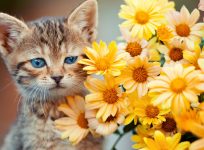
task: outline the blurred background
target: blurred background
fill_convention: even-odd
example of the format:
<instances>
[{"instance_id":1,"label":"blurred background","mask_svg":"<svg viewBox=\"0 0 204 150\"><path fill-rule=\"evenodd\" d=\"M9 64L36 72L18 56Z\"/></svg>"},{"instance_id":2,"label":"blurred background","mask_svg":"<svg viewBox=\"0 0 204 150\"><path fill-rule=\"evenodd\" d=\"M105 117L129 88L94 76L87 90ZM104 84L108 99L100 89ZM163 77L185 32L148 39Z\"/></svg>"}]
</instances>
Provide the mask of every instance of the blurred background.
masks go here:
<instances>
[{"instance_id":1,"label":"blurred background","mask_svg":"<svg viewBox=\"0 0 204 150\"><path fill-rule=\"evenodd\" d=\"M26 21L33 20L43 16L65 16L69 14L72 10L85 0L0 0L0 12L9 13L7 14L13 15ZM8 132L11 125L15 120L18 109L18 104L20 97L9 75L1 58L0 59L0 146L2 143L6 133ZM120 9L120 6L123 2L123 0L98 0L99 4L99 30L98 39L108 42L115 39L120 35L118 25L122 21L118 17L118 13ZM182 5L186 5L189 10L191 11L198 6L199 0L174 0L176 3L177 10L181 8ZM128 136L124 137L118 145L118 150L131 149L131 144ZM106 140L105 145L105 149L108 150L117 137L113 136L109 136ZM201 14L204 16L204 13Z\"/></svg>"}]
</instances>

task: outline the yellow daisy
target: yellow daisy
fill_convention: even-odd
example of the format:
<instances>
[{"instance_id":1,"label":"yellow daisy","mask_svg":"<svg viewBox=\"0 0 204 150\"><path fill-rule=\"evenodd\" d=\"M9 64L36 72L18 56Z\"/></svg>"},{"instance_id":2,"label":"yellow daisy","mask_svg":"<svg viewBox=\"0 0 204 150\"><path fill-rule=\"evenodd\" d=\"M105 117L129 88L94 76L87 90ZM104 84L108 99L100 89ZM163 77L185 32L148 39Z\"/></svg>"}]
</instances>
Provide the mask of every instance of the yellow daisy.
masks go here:
<instances>
[{"instance_id":1,"label":"yellow daisy","mask_svg":"<svg viewBox=\"0 0 204 150\"><path fill-rule=\"evenodd\" d=\"M167 18L169 23L169 27L173 30L174 38L174 39L178 39L181 42L185 42L189 48L194 48L194 42L200 42L202 37L204 36L204 23L196 23L198 20L200 16L200 14L198 10L196 9L190 14L188 10L185 6L183 6L180 11L181 12L173 11L167 15Z\"/></svg>"},{"instance_id":2,"label":"yellow daisy","mask_svg":"<svg viewBox=\"0 0 204 150\"><path fill-rule=\"evenodd\" d=\"M163 24L157 27L157 35L158 39L164 42L166 42L170 41L173 37L173 32L167 25Z\"/></svg>"},{"instance_id":3,"label":"yellow daisy","mask_svg":"<svg viewBox=\"0 0 204 150\"><path fill-rule=\"evenodd\" d=\"M135 126L137 123L138 118L136 113L135 112L135 101L139 100L138 99L138 95L137 92L133 92L127 95L128 96L129 104L127 111L126 117L125 118L124 125L128 125L129 124L133 121L134 121Z\"/></svg>"},{"instance_id":4,"label":"yellow daisy","mask_svg":"<svg viewBox=\"0 0 204 150\"><path fill-rule=\"evenodd\" d=\"M130 32L126 29L128 28L124 28L120 27L121 33L122 33L122 37L125 39L125 43L120 43L117 47L123 51L127 52L129 54L127 60L131 59L132 57L139 56L139 55L143 57L147 56L148 54L147 45L148 47L148 42L144 39L139 39L136 37L131 37Z\"/></svg>"},{"instance_id":5,"label":"yellow daisy","mask_svg":"<svg viewBox=\"0 0 204 150\"><path fill-rule=\"evenodd\" d=\"M169 12L170 11L174 10L175 4L176 3L166 0L157 0L158 4L158 5L160 8L160 12L165 14Z\"/></svg>"},{"instance_id":6,"label":"yellow daisy","mask_svg":"<svg viewBox=\"0 0 204 150\"><path fill-rule=\"evenodd\" d=\"M185 131L189 131L196 135L196 136L200 137L204 137L204 121L203 123L200 115L199 117L199 112L195 110L191 110L183 112L182 113L178 115L179 114L175 115L175 119L177 123L178 127L179 128ZM204 110L203 111L204 113ZM203 116L202 117L203 119Z\"/></svg>"},{"instance_id":7,"label":"yellow daisy","mask_svg":"<svg viewBox=\"0 0 204 150\"><path fill-rule=\"evenodd\" d=\"M185 60L183 55L184 51L187 51L188 49L185 43L181 43L177 40L174 40L170 42L165 44L166 45L161 46L158 48L160 52L160 53L164 54L165 60L165 65L174 64L179 64L177 63L184 64L188 64L190 63L186 60Z\"/></svg>"},{"instance_id":8,"label":"yellow daisy","mask_svg":"<svg viewBox=\"0 0 204 150\"><path fill-rule=\"evenodd\" d=\"M149 61L157 61L155 62L160 61L161 57L160 52L158 51L161 46L162 46L158 41L157 37L154 37L148 41L148 47L147 45L148 55Z\"/></svg>"},{"instance_id":9,"label":"yellow daisy","mask_svg":"<svg viewBox=\"0 0 204 150\"><path fill-rule=\"evenodd\" d=\"M150 97L146 96L145 96L140 99L139 98L134 101L134 114L135 114L139 117L139 121L144 125L156 125L161 124L164 120L165 122L165 115L169 113L170 110L168 109L163 109L159 106L154 106L151 102L151 101Z\"/></svg>"},{"instance_id":10,"label":"yellow daisy","mask_svg":"<svg viewBox=\"0 0 204 150\"><path fill-rule=\"evenodd\" d=\"M120 124L121 125L123 123L124 119L124 115L121 113L117 113L114 117L111 115L105 120L107 121L103 121L100 117L99 119L96 118L97 110L90 110L86 112L86 118L88 119L89 127L97 133L101 135L107 135L111 134L116 131Z\"/></svg>"},{"instance_id":11,"label":"yellow daisy","mask_svg":"<svg viewBox=\"0 0 204 150\"><path fill-rule=\"evenodd\" d=\"M86 88L92 93L90 94L89 94L85 97L86 101L86 108L89 109L98 109L96 116L97 120L98 119L102 117L103 122L104 120L105 122L110 115L111 115L114 117L117 113L118 112L122 110L127 109L128 104L128 100L126 95L119 86L120 84L116 82L114 78L110 76L106 76L105 79L106 80L100 80L90 77L88 77L86 82L85 83Z\"/></svg>"},{"instance_id":12,"label":"yellow daisy","mask_svg":"<svg viewBox=\"0 0 204 150\"><path fill-rule=\"evenodd\" d=\"M92 48L88 47L84 49L85 54L87 55L88 59L83 59L78 62L79 63L87 66L82 69L85 70L86 70L88 74L110 74L114 76L116 76L120 75L121 71L126 65L126 61L123 60L123 56L124 57L127 55L124 53L117 54L118 50L117 45L115 42L111 42L108 46L103 42L101 40L99 44L98 45L95 41L94 43L93 41Z\"/></svg>"},{"instance_id":13,"label":"yellow daisy","mask_svg":"<svg viewBox=\"0 0 204 150\"><path fill-rule=\"evenodd\" d=\"M156 126L154 126L155 129L160 131L167 136L171 136L175 134L176 132L177 134L177 125L175 120L173 116L173 115L168 114L168 115L165 116L165 121L160 124Z\"/></svg>"},{"instance_id":14,"label":"yellow daisy","mask_svg":"<svg viewBox=\"0 0 204 150\"><path fill-rule=\"evenodd\" d=\"M75 97L70 96L68 97L67 98L67 103L63 104L61 104L58 108L58 110L63 112L68 117L65 117L55 120L55 124L56 128L62 131L61 138L63 139L68 138L71 143L76 144L77 144L88 135L89 131L88 122L86 118L85 117L85 103L83 98L79 96L73 96Z\"/></svg>"},{"instance_id":15,"label":"yellow daisy","mask_svg":"<svg viewBox=\"0 0 204 150\"><path fill-rule=\"evenodd\" d=\"M168 136L170 137L165 137L165 136L162 132L158 131L155 131L154 135L154 139L148 138L144 138L145 143L147 146L143 149L148 150L164 150L162 149L169 150L185 150L190 146L190 142L183 142L179 143L181 139L181 134L179 133L176 134L172 137Z\"/></svg>"},{"instance_id":16,"label":"yellow daisy","mask_svg":"<svg viewBox=\"0 0 204 150\"><path fill-rule=\"evenodd\" d=\"M152 138L154 134L155 130L151 128L150 128L147 126L138 125L135 130L136 131L136 135L133 135L131 138L132 141L136 143L132 146L132 148L137 149L143 148L147 146L146 145L144 141L144 137Z\"/></svg>"},{"instance_id":17,"label":"yellow daisy","mask_svg":"<svg viewBox=\"0 0 204 150\"><path fill-rule=\"evenodd\" d=\"M160 67L158 63L154 63L148 62L148 58L146 57L142 58L138 56L137 56L128 64L127 68L124 69L118 79L123 85L127 92L127 93L131 93L136 90L137 90L139 98L145 95L146 95L148 90L147 83L155 78L160 72Z\"/></svg>"},{"instance_id":18,"label":"yellow daisy","mask_svg":"<svg viewBox=\"0 0 204 150\"><path fill-rule=\"evenodd\" d=\"M197 140L190 145L189 150L204 150L204 138Z\"/></svg>"},{"instance_id":19,"label":"yellow daisy","mask_svg":"<svg viewBox=\"0 0 204 150\"><path fill-rule=\"evenodd\" d=\"M126 28L130 29L132 38L133 37L143 38L147 39L151 38L151 36L155 34L155 31L158 25L159 26L164 20L164 16L161 12L160 14L161 9L158 5L157 0L125 0L125 1L127 5L123 5L121 6L121 10L119 14L119 17L126 20L126 21L122 23L122 27L126 27Z\"/></svg>"},{"instance_id":20,"label":"yellow daisy","mask_svg":"<svg viewBox=\"0 0 204 150\"><path fill-rule=\"evenodd\" d=\"M184 51L184 58L190 63L196 67L196 69L200 69L203 73L204 71L204 47L201 51L200 45L199 47L199 44L195 44L195 47L193 51Z\"/></svg>"},{"instance_id":21,"label":"yellow daisy","mask_svg":"<svg viewBox=\"0 0 204 150\"><path fill-rule=\"evenodd\" d=\"M172 108L172 111L178 113L182 111L190 108L190 102L193 103L198 103L198 96L203 90L204 92L203 79L203 75L201 75L200 71L195 70L195 67L192 66L184 68L181 64L179 64L172 67L163 67L163 71L160 76L156 78L156 80L150 82L149 85L150 90L148 94L154 98L152 100L155 105L161 104L162 102L163 107Z\"/></svg>"}]
</instances>

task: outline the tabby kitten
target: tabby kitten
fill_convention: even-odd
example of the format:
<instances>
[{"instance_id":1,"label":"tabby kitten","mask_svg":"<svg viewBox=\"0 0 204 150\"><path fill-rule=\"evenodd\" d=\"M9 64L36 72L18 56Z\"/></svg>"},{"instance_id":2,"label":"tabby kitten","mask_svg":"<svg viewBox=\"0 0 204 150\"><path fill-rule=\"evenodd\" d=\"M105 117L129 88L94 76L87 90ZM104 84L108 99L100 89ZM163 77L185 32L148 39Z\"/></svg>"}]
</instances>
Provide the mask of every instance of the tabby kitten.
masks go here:
<instances>
[{"instance_id":1,"label":"tabby kitten","mask_svg":"<svg viewBox=\"0 0 204 150\"><path fill-rule=\"evenodd\" d=\"M64 141L59 138L60 136L56 131L53 124L53 121L61 116L60 112L57 111L57 106L63 101L65 96L79 94L84 95L86 91L84 90L83 83L86 77L86 73L82 70L82 66L76 63L85 56L82 51L85 46L89 46L96 37L97 17L97 4L96 0L88 0L74 10L69 17L59 18L47 18L27 23L27 24L22 21L3 13L0 13L0 53L6 64L8 69L14 80L23 98L21 102L21 109L17 121L6 138L2 150L78 150L101 150L101 140L89 136L85 139L76 147L70 145L67 140Z\"/></svg>"}]
</instances>

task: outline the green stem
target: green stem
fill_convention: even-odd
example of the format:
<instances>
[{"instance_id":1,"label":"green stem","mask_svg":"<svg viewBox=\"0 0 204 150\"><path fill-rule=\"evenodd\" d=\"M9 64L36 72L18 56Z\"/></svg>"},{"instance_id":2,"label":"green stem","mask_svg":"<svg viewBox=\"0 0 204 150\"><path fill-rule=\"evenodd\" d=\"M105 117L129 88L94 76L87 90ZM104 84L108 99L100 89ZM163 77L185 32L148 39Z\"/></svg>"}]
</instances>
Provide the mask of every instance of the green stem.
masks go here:
<instances>
[{"instance_id":1,"label":"green stem","mask_svg":"<svg viewBox=\"0 0 204 150\"><path fill-rule=\"evenodd\" d=\"M116 150L116 146L119 142L121 139L125 134L119 134L119 136L112 147L111 150Z\"/></svg>"}]
</instances>

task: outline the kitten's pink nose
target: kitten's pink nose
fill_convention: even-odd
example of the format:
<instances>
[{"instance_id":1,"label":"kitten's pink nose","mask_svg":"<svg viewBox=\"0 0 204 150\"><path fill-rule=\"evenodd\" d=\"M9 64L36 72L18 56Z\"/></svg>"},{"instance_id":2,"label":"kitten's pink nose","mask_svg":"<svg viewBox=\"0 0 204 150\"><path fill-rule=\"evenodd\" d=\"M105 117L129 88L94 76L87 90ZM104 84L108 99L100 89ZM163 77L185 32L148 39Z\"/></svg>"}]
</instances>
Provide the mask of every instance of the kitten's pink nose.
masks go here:
<instances>
[{"instance_id":1,"label":"kitten's pink nose","mask_svg":"<svg viewBox=\"0 0 204 150\"><path fill-rule=\"evenodd\" d=\"M51 78L57 83L55 84L59 84L61 80L63 77L64 76L52 76Z\"/></svg>"}]
</instances>

